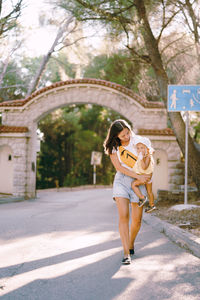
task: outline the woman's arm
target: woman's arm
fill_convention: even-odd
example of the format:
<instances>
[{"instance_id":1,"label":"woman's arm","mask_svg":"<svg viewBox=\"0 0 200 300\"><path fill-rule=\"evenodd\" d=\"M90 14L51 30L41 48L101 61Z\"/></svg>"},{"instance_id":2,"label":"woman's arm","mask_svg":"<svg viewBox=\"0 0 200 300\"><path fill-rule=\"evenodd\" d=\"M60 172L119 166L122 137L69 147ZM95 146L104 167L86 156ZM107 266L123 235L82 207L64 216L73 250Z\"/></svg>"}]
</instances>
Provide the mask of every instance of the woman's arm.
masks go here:
<instances>
[{"instance_id":1,"label":"woman's arm","mask_svg":"<svg viewBox=\"0 0 200 300\"><path fill-rule=\"evenodd\" d=\"M146 175L140 175L136 173L135 172L130 170L127 168L122 166L117 156L117 153L113 153L115 154L111 154L110 157L112 163L116 170L126 175L139 180L144 183L146 183L150 178L150 176L145 174Z\"/></svg>"}]
</instances>

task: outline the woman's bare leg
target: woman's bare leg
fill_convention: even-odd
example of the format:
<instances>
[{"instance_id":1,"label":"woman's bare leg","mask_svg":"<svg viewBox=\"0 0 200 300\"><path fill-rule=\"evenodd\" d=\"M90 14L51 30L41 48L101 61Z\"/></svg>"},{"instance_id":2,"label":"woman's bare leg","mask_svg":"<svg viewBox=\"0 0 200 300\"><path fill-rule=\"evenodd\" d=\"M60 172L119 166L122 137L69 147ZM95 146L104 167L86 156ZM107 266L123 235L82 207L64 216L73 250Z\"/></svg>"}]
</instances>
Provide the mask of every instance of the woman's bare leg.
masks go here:
<instances>
[{"instance_id":1,"label":"woman's bare leg","mask_svg":"<svg viewBox=\"0 0 200 300\"><path fill-rule=\"evenodd\" d=\"M124 251L124 256L129 255L129 200L125 198L121 198L115 198L118 210L119 220L119 231L122 244Z\"/></svg>"},{"instance_id":2,"label":"woman's bare leg","mask_svg":"<svg viewBox=\"0 0 200 300\"><path fill-rule=\"evenodd\" d=\"M140 229L141 225L143 209L143 207L139 207L138 204L139 203L131 203L131 223L130 232L129 245L129 249L133 249L134 247L134 243L137 235Z\"/></svg>"}]
</instances>

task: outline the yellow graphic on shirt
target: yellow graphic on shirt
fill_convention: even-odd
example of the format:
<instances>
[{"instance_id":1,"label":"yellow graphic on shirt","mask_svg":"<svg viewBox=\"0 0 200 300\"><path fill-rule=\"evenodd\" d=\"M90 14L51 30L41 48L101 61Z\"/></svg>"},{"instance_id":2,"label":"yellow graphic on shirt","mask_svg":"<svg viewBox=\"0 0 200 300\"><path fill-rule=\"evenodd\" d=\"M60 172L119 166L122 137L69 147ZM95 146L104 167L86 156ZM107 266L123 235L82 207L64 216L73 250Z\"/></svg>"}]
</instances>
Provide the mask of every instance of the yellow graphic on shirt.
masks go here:
<instances>
[{"instance_id":1,"label":"yellow graphic on shirt","mask_svg":"<svg viewBox=\"0 0 200 300\"><path fill-rule=\"evenodd\" d=\"M132 168L135 164L138 158L137 156L136 156L131 152L125 149L124 147L120 146L119 147L120 158L123 163Z\"/></svg>"}]
</instances>

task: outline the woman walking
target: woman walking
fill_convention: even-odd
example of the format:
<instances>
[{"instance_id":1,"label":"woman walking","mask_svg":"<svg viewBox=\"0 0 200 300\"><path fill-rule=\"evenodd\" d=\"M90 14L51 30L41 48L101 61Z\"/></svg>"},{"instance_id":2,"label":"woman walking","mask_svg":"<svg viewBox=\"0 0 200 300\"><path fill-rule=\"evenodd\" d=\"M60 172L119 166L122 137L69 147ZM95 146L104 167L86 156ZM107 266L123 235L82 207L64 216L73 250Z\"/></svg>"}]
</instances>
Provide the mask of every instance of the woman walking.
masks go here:
<instances>
[{"instance_id":1,"label":"woman walking","mask_svg":"<svg viewBox=\"0 0 200 300\"><path fill-rule=\"evenodd\" d=\"M114 179L113 188L113 198L116 202L118 210L119 220L119 232L124 252L124 256L122 260L122 264L131 264L131 259L130 255L134 255L134 243L141 226L143 207L138 206L139 199L132 189L131 184L135 178L145 184L150 179L150 175L138 175L131 169L137 159L137 151L134 142L134 137L135 135L132 131L129 125L125 120L120 119L113 122L110 127L106 138L104 144L105 153L109 155L112 163L114 166L117 172ZM131 205L131 225L129 230L129 202ZM146 190L144 185L140 185L142 195L146 195Z\"/></svg>"}]
</instances>

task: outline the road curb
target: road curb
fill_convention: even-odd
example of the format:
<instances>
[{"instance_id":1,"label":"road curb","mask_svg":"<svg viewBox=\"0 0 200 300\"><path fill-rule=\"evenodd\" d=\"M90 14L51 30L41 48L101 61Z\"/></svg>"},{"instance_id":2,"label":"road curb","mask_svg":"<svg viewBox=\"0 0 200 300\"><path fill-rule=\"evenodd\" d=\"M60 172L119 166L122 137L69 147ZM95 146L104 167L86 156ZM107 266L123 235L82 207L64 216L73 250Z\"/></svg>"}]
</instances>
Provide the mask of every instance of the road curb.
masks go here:
<instances>
[{"instance_id":1,"label":"road curb","mask_svg":"<svg viewBox=\"0 0 200 300\"><path fill-rule=\"evenodd\" d=\"M149 225L153 227L156 230L160 232L165 234L170 240L177 244L181 247L187 250L192 254L197 257L200 258L200 238L176 226L166 222L152 215L145 213L144 212L143 218L144 222Z\"/></svg>"},{"instance_id":2,"label":"road curb","mask_svg":"<svg viewBox=\"0 0 200 300\"><path fill-rule=\"evenodd\" d=\"M0 204L12 203L17 202L25 201L25 199L20 197L0 197Z\"/></svg>"},{"instance_id":3,"label":"road curb","mask_svg":"<svg viewBox=\"0 0 200 300\"><path fill-rule=\"evenodd\" d=\"M91 189L99 189L112 188L112 185L81 185L83 186L69 187L64 187L54 188L42 189L38 189L35 191L40 193L44 192L52 192L50 191L56 192L60 192L75 191Z\"/></svg>"}]
</instances>

